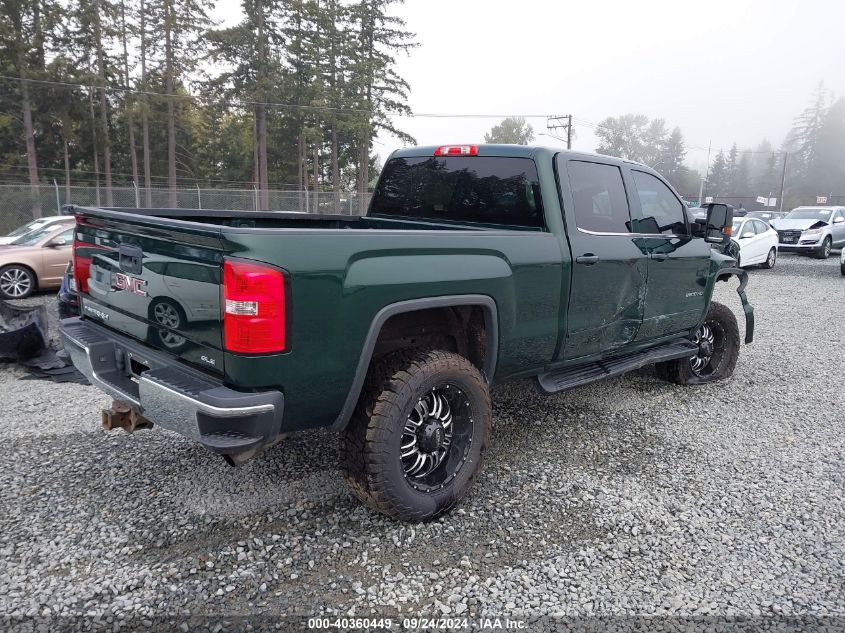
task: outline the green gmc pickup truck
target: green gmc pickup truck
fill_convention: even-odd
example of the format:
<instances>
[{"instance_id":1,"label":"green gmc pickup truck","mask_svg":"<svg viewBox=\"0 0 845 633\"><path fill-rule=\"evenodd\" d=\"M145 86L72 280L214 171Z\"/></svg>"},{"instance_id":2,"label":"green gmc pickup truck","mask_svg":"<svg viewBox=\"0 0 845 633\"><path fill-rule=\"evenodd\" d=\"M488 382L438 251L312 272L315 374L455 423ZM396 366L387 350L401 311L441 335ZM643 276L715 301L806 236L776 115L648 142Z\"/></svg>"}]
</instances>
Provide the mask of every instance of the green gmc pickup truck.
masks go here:
<instances>
[{"instance_id":1,"label":"green gmc pickup truck","mask_svg":"<svg viewBox=\"0 0 845 633\"><path fill-rule=\"evenodd\" d=\"M509 379L535 377L539 389L552 393L656 363L662 378L690 386L731 376L740 346L738 325L731 311L711 299L716 281L736 275L746 321L746 344L753 338L753 311L745 296L746 275L710 245L724 242L731 229L730 209L711 204L707 220L692 221L682 200L656 172L642 165L604 156L520 146L460 145L410 148L395 152L386 162L366 216L167 209L144 210L68 207L77 218L73 268L81 303L81 317L61 321L62 341L78 369L116 402L102 414L104 427L131 430L155 424L185 435L237 465L292 432L324 426L340 433L345 474L354 493L372 508L402 520L427 520L446 512L465 495L479 473L491 433L490 385Z\"/></svg>"}]
</instances>

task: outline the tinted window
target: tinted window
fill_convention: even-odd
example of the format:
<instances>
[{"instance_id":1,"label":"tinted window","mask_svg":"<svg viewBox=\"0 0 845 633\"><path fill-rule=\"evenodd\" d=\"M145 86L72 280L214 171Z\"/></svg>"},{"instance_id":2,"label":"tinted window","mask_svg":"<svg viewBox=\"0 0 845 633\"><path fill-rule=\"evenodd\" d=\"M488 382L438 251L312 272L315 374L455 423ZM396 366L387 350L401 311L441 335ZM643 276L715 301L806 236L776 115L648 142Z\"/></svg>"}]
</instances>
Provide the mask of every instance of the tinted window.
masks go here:
<instances>
[{"instance_id":1,"label":"tinted window","mask_svg":"<svg viewBox=\"0 0 845 633\"><path fill-rule=\"evenodd\" d=\"M620 170L617 166L578 161L568 161L567 168L572 194L577 228L584 230L603 233L630 233L631 224L627 198Z\"/></svg>"},{"instance_id":2,"label":"tinted window","mask_svg":"<svg viewBox=\"0 0 845 633\"><path fill-rule=\"evenodd\" d=\"M687 229L683 205L667 186L660 180L650 174L634 170L632 172L642 212L642 218L638 223L638 232L683 235L687 233Z\"/></svg>"},{"instance_id":3,"label":"tinted window","mask_svg":"<svg viewBox=\"0 0 845 633\"><path fill-rule=\"evenodd\" d=\"M533 227L544 226L538 176L533 160L525 158L468 156L464 157L416 157L394 158L386 164L371 203L368 214L491 224Z\"/></svg>"}]
</instances>

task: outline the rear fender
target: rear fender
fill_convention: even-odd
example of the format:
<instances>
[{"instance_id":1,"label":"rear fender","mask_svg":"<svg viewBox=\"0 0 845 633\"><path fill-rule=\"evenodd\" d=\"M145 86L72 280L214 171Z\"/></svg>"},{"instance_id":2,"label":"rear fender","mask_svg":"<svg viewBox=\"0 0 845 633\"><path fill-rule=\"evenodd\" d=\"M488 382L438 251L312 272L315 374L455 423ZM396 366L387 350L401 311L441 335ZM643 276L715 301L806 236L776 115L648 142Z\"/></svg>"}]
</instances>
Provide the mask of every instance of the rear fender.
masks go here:
<instances>
[{"instance_id":1,"label":"rear fender","mask_svg":"<svg viewBox=\"0 0 845 633\"><path fill-rule=\"evenodd\" d=\"M330 428L336 431L343 430L351 417L361 392L370 364L375 346L385 322L395 315L427 309L469 305L481 307L484 315L486 335L485 346L486 350L483 371L488 384L492 383L497 361L499 336L498 329L498 319L496 303L489 295L452 295L414 299L391 304L381 309L375 316L371 324L361 352L352 385L340 413Z\"/></svg>"}]
</instances>

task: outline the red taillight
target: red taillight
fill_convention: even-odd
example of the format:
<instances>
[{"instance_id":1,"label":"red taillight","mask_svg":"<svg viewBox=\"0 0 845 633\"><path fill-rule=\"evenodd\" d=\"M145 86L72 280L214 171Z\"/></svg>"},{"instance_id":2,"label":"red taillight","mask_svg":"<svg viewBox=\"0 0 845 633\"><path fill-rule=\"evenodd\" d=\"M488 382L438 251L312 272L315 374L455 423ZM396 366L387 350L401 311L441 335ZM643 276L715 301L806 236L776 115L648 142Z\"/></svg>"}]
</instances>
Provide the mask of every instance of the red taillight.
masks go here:
<instances>
[{"instance_id":1,"label":"red taillight","mask_svg":"<svg viewBox=\"0 0 845 633\"><path fill-rule=\"evenodd\" d=\"M285 351L287 343L286 280L282 271L261 264L236 260L224 260L223 281L223 314L224 346L229 351L239 353L269 353Z\"/></svg>"},{"instance_id":2,"label":"red taillight","mask_svg":"<svg viewBox=\"0 0 845 633\"><path fill-rule=\"evenodd\" d=\"M478 147L475 145L453 145L451 146L441 146L436 148L434 154L436 156L478 156Z\"/></svg>"},{"instance_id":3,"label":"red taillight","mask_svg":"<svg viewBox=\"0 0 845 633\"><path fill-rule=\"evenodd\" d=\"M73 274L77 291L83 293L88 293L88 282L92 260L90 250L98 249L98 247L75 239L74 241L72 261L73 261Z\"/></svg>"}]
</instances>

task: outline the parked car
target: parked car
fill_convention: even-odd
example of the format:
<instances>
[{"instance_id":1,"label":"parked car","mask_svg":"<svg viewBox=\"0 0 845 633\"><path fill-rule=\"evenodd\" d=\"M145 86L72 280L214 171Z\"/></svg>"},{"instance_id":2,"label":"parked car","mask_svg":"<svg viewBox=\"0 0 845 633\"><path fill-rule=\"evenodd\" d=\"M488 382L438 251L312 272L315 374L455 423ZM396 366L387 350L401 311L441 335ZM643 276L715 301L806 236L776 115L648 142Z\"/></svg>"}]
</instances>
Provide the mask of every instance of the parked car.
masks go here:
<instances>
[{"instance_id":1,"label":"parked car","mask_svg":"<svg viewBox=\"0 0 845 633\"><path fill-rule=\"evenodd\" d=\"M60 319L70 318L79 315L79 299L76 290L76 283L73 274L73 266L71 261L67 266L65 273L62 278L57 296L58 312Z\"/></svg>"},{"instance_id":2,"label":"parked car","mask_svg":"<svg viewBox=\"0 0 845 633\"><path fill-rule=\"evenodd\" d=\"M76 367L119 403L103 412L104 427L132 429L152 423L188 436L237 466L291 432L323 426L342 434L341 460L351 489L366 504L397 519L413 521L432 519L452 509L477 479L491 435L490 384L534 375L541 390L552 393L656 363L661 377L682 385L699 385L731 376L740 350L740 332L731 309L711 301L716 281L738 275L748 343L753 337L753 310L744 294L748 275L710 247L726 240L732 222L726 205L712 205L707 221L690 223L678 194L652 169L615 158L535 147L483 145L405 148L391 154L383 169L365 217L264 212L72 208L77 218L74 272L81 297L81 317L61 321L60 336ZM158 294L185 308L185 318L151 320L148 301ZM188 291L193 303L213 305L201 321L187 318ZM195 270L173 264L198 265L214 274L198 283ZM185 344L171 347L161 332L185 339Z\"/></svg>"},{"instance_id":3,"label":"parked car","mask_svg":"<svg viewBox=\"0 0 845 633\"><path fill-rule=\"evenodd\" d=\"M735 246L728 251L737 261L737 266L744 267L755 265L761 265L765 268L773 268L776 262L779 239L777 232L763 220L746 216L733 219L732 242Z\"/></svg>"},{"instance_id":4,"label":"parked car","mask_svg":"<svg viewBox=\"0 0 845 633\"><path fill-rule=\"evenodd\" d=\"M0 236L0 245L6 245L11 243L26 235L47 227L62 223L73 226L74 221L74 217L65 215L60 215L56 216L50 216L39 218L21 226L4 236Z\"/></svg>"},{"instance_id":5,"label":"parked car","mask_svg":"<svg viewBox=\"0 0 845 633\"><path fill-rule=\"evenodd\" d=\"M44 289L59 286L64 272L71 258L74 228L66 223L53 223L20 237L9 245L0 246L0 299L19 299L29 296L35 289Z\"/></svg>"},{"instance_id":6,"label":"parked car","mask_svg":"<svg viewBox=\"0 0 845 633\"><path fill-rule=\"evenodd\" d=\"M779 219L785 217L786 213L777 211L752 211L747 213L745 217L750 218L755 218L760 219L764 221L770 225L773 220Z\"/></svg>"},{"instance_id":7,"label":"parked car","mask_svg":"<svg viewBox=\"0 0 845 633\"><path fill-rule=\"evenodd\" d=\"M812 254L821 259L827 259L834 247L840 248L845 246L845 206L822 207L818 206L807 206L794 209L783 218L772 221L772 225L779 234L779 250L787 252L795 252Z\"/></svg>"}]
</instances>

